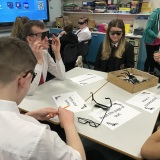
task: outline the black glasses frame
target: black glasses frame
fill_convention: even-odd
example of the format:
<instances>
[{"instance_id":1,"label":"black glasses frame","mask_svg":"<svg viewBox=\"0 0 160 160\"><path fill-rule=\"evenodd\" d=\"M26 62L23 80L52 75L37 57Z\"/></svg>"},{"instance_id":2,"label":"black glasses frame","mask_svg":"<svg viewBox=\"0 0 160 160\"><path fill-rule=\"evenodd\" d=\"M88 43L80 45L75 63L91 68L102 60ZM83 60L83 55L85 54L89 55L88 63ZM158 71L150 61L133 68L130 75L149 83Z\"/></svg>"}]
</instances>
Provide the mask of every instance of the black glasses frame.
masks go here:
<instances>
[{"instance_id":1,"label":"black glasses frame","mask_svg":"<svg viewBox=\"0 0 160 160\"><path fill-rule=\"evenodd\" d=\"M111 36L112 35L116 35L115 34L118 36L122 35L122 31L110 31Z\"/></svg>"},{"instance_id":2,"label":"black glasses frame","mask_svg":"<svg viewBox=\"0 0 160 160\"><path fill-rule=\"evenodd\" d=\"M30 70L26 72L24 76L21 77L25 78L28 74L29 73L33 74L32 75L32 77L31 84L36 76L36 73L32 70Z\"/></svg>"},{"instance_id":3,"label":"black glasses frame","mask_svg":"<svg viewBox=\"0 0 160 160\"><path fill-rule=\"evenodd\" d=\"M79 25L82 25L86 22L78 22Z\"/></svg>"},{"instance_id":4,"label":"black glasses frame","mask_svg":"<svg viewBox=\"0 0 160 160\"><path fill-rule=\"evenodd\" d=\"M107 112L112 106L112 102L110 98L106 98L104 99L109 99L110 103L110 105L108 106L102 105L105 106L105 111L106 109L104 116L103 115L102 119L100 123L97 123L89 119L84 118L80 117L76 117L78 118L78 122L84 124L90 123L88 124L92 127L98 128L97 127L101 125L103 121L106 116ZM91 93L93 98L94 98L93 95L93 93ZM97 103L96 100L95 102ZM100 104L99 102L98 104ZM101 108L100 106L99 108Z\"/></svg>"},{"instance_id":5,"label":"black glasses frame","mask_svg":"<svg viewBox=\"0 0 160 160\"><path fill-rule=\"evenodd\" d=\"M50 38L49 37L49 31L44 31L46 32L41 32L37 33L29 34L29 36L36 36L40 35L41 36L41 40L42 40L46 37Z\"/></svg>"},{"instance_id":6,"label":"black glasses frame","mask_svg":"<svg viewBox=\"0 0 160 160\"><path fill-rule=\"evenodd\" d=\"M96 102L95 103L95 105L94 106L98 108L103 108L101 109L106 110L110 109L110 107L112 106L112 102L110 98L106 97L108 98L105 97L106 100L109 100L111 105L109 105L111 106L108 106L98 103L94 98L94 96L92 92L91 93L92 97L92 101Z\"/></svg>"}]
</instances>

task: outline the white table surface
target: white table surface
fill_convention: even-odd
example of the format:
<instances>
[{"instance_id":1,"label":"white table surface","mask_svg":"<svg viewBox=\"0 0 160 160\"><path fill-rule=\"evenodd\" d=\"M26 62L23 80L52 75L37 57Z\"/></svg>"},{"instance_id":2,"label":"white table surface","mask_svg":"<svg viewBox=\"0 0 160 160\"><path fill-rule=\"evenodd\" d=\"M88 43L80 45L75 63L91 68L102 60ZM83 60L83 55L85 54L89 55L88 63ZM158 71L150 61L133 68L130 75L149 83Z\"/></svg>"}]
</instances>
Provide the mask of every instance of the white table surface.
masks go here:
<instances>
[{"instance_id":1,"label":"white table surface","mask_svg":"<svg viewBox=\"0 0 160 160\"><path fill-rule=\"evenodd\" d=\"M135 159L141 159L140 152L140 150L142 146L145 141L152 133L157 117L159 113L159 109L157 110L153 113L152 114L145 111L137 107L132 106L124 102L138 93L132 94L120 88L109 82L104 86L97 92L94 95L95 100L100 103L105 104L106 104L105 96L106 97L110 97L112 101L118 100L119 101L141 112L139 115L130 120L119 127L113 130L112 130L108 128L102 124L98 128L90 127L89 124L81 124L76 121L78 120L75 120L76 125L79 133L84 136L91 140L96 142L122 153ZM96 121L95 119L91 117L88 113L92 112L95 108L94 106L91 110L83 112L77 113L76 112L76 116L77 116L90 119L94 121ZM150 91L156 93L160 92L157 88L158 87L153 87L149 89L146 89ZM94 104L92 103L91 102L91 98L87 100L88 104Z\"/></svg>"},{"instance_id":2,"label":"white table surface","mask_svg":"<svg viewBox=\"0 0 160 160\"><path fill-rule=\"evenodd\" d=\"M19 108L25 111L30 111L43 108L50 107L57 108L56 104L55 103L52 98L53 95L62 94L62 93L71 92L75 91L76 92L80 95L82 99L86 101L91 95L90 92L92 92L94 93L99 89L106 83L107 83L107 73L83 68L82 68L77 67L73 69L66 73L67 79L63 81L57 80L56 78L47 82L42 85L38 86L38 88L34 95L32 96L26 96L23 101L19 104ZM77 84L70 80L70 78L71 78L85 74L87 73L93 73L104 78L104 79L87 85L85 86L81 86ZM58 120L51 119L51 122L58 122Z\"/></svg>"}]
</instances>

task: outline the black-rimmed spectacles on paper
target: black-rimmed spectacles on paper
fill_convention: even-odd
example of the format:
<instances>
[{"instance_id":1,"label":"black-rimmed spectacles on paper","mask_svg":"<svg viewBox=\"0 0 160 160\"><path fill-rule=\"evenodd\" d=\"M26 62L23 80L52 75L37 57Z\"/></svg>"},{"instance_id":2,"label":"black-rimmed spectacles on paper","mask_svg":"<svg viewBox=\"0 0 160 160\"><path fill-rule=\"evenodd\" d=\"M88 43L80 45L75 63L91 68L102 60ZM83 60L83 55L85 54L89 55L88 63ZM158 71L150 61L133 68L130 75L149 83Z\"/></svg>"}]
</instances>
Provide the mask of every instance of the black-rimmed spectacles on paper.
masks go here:
<instances>
[{"instance_id":1,"label":"black-rimmed spectacles on paper","mask_svg":"<svg viewBox=\"0 0 160 160\"><path fill-rule=\"evenodd\" d=\"M94 106L98 108L102 108L104 110L108 110L112 105L111 99L107 97L105 97L105 99L110 101L110 106L107 106L103 104L97 102L94 98L94 96L92 92L91 93L92 97L92 101L96 102L95 103Z\"/></svg>"},{"instance_id":2,"label":"black-rimmed spectacles on paper","mask_svg":"<svg viewBox=\"0 0 160 160\"><path fill-rule=\"evenodd\" d=\"M112 106L112 102L110 98L105 98L108 99L110 101L110 105L108 106L107 106L103 105L103 108L102 107L98 107L100 108L104 109L104 106L105 106L105 110L106 110L104 115L100 123L95 122L89 119L84 118L80 117L76 117L78 118L78 122L84 124L90 123L88 124L92 127L98 128L97 127L101 125L103 121L106 116L107 112ZM93 93L91 93L93 98L94 98L93 95ZM97 103L96 100L95 102ZM99 102L98 104L100 104Z\"/></svg>"}]
</instances>

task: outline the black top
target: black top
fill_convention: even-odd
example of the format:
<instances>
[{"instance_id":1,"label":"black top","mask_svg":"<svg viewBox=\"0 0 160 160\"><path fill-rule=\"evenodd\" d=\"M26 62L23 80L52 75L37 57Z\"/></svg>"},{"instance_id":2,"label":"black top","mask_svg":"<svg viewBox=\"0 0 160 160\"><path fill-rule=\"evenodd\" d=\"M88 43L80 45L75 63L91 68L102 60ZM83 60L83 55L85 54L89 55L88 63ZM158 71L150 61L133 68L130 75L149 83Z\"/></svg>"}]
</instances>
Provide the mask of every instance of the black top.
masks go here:
<instances>
[{"instance_id":1,"label":"black top","mask_svg":"<svg viewBox=\"0 0 160 160\"><path fill-rule=\"evenodd\" d=\"M118 70L126 68L133 68L134 66L134 46L130 43L126 41L125 47L125 51L122 56L122 58L120 58L114 57L114 54L117 48L114 46L111 51L111 55L108 60L103 60L101 59L102 55L102 47L103 43L101 43L96 59L95 66L94 64L94 69L97 70L105 72L109 72Z\"/></svg>"},{"instance_id":2,"label":"black top","mask_svg":"<svg viewBox=\"0 0 160 160\"><path fill-rule=\"evenodd\" d=\"M73 33L68 33L63 35L61 36L63 37L60 37L61 48L60 51L61 55L63 55L63 53L65 46L69 44L73 44L78 43L78 39L77 35L76 35Z\"/></svg>"}]
</instances>

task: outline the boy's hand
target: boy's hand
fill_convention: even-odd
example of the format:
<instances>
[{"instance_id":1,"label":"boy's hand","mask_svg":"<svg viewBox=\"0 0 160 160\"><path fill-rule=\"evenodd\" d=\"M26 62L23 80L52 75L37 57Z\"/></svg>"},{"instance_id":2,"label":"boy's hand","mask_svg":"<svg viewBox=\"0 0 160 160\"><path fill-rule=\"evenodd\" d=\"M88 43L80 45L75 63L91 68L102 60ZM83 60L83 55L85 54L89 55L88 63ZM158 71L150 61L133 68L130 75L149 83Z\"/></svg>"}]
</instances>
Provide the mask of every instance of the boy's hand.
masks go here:
<instances>
[{"instance_id":1,"label":"boy's hand","mask_svg":"<svg viewBox=\"0 0 160 160\"><path fill-rule=\"evenodd\" d=\"M54 53L56 59L59 60L61 59L60 48L60 42L59 38L54 35L52 35L52 46L51 44L52 48L52 49Z\"/></svg>"},{"instance_id":2,"label":"boy's hand","mask_svg":"<svg viewBox=\"0 0 160 160\"><path fill-rule=\"evenodd\" d=\"M38 64L42 64L43 60L43 56L42 52L43 48L41 42L42 41L36 40L33 44L29 44L37 60Z\"/></svg>"},{"instance_id":3,"label":"boy's hand","mask_svg":"<svg viewBox=\"0 0 160 160\"><path fill-rule=\"evenodd\" d=\"M70 127L70 126L74 125L74 113L70 111L63 108L59 107L58 111L58 115L62 128L63 126L65 130L66 127Z\"/></svg>"},{"instance_id":4,"label":"boy's hand","mask_svg":"<svg viewBox=\"0 0 160 160\"><path fill-rule=\"evenodd\" d=\"M41 109L33 111L27 112L26 115L34 117L35 119L43 121L44 120L49 120L50 118L54 118L57 114L58 116L58 110L57 109L49 108L44 108L42 109Z\"/></svg>"}]
</instances>

